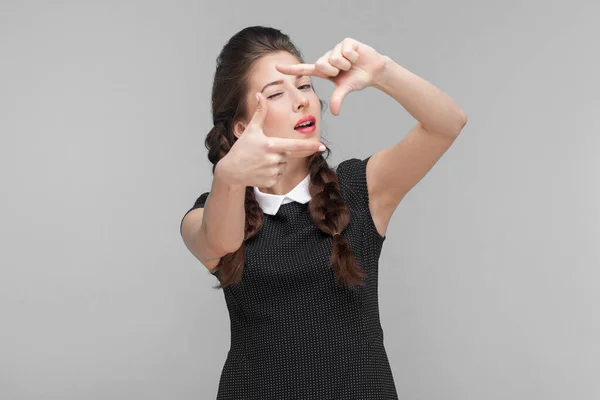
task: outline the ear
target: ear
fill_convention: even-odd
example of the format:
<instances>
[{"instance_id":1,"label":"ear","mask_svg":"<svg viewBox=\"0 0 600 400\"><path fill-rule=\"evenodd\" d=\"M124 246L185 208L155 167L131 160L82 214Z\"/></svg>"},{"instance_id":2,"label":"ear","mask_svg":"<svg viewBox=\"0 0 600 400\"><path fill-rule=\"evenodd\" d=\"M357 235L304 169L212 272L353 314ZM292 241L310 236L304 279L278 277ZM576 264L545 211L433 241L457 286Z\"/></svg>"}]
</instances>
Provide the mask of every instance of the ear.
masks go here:
<instances>
[{"instance_id":1,"label":"ear","mask_svg":"<svg viewBox=\"0 0 600 400\"><path fill-rule=\"evenodd\" d=\"M236 121L234 124L233 131L234 135L239 139L239 138L242 134L246 128L247 124L242 121Z\"/></svg>"}]
</instances>

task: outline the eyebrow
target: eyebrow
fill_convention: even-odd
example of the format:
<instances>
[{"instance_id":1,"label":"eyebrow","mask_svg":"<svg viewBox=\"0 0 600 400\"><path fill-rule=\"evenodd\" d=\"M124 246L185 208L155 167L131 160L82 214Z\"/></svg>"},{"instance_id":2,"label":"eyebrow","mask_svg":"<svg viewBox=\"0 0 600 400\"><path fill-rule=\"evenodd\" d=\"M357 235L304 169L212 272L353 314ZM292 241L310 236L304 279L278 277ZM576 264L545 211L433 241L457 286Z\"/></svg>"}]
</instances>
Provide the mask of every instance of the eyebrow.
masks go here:
<instances>
[{"instance_id":1,"label":"eyebrow","mask_svg":"<svg viewBox=\"0 0 600 400\"><path fill-rule=\"evenodd\" d=\"M276 80L278 81L274 81L267 84L262 88L261 93L268 87L274 85L282 84L285 81L281 80ZM301 78L305 76L301 75L298 75L300 76L296 76L296 80L300 79Z\"/></svg>"}]
</instances>

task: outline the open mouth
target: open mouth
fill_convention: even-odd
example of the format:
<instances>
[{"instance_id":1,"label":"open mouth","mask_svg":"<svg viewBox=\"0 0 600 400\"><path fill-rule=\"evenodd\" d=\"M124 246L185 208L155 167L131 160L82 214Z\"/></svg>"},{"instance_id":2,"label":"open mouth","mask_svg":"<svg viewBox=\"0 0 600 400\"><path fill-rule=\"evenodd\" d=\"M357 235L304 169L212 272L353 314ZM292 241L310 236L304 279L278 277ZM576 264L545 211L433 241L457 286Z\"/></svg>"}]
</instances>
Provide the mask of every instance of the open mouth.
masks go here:
<instances>
[{"instance_id":1,"label":"open mouth","mask_svg":"<svg viewBox=\"0 0 600 400\"><path fill-rule=\"evenodd\" d=\"M294 128L296 130L302 132L306 130L310 130L310 129L314 130L316 123L316 118L312 115L306 115L298 120Z\"/></svg>"},{"instance_id":2,"label":"open mouth","mask_svg":"<svg viewBox=\"0 0 600 400\"><path fill-rule=\"evenodd\" d=\"M308 128L313 128L315 125L316 124L312 121L308 121L298 125L293 129L298 130L302 130Z\"/></svg>"}]
</instances>

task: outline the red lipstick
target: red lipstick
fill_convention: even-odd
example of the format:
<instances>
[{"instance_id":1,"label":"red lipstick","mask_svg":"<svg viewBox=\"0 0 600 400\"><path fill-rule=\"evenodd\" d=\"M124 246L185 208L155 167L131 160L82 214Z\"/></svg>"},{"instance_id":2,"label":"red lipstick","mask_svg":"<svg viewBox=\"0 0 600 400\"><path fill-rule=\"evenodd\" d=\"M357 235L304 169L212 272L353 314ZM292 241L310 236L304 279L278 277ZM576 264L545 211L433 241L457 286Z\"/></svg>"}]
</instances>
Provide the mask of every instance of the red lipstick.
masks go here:
<instances>
[{"instance_id":1,"label":"red lipstick","mask_svg":"<svg viewBox=\"0 0 600 400\"><path fill-rule=\"evenodd\" d=\"M313 115L309 115L300 119L296 124L294 129L301 133L310 133L315 131L316 127L316 119ZM297 127L301 124L307 125L299 128Z\"/></svg>"}]
</instances>

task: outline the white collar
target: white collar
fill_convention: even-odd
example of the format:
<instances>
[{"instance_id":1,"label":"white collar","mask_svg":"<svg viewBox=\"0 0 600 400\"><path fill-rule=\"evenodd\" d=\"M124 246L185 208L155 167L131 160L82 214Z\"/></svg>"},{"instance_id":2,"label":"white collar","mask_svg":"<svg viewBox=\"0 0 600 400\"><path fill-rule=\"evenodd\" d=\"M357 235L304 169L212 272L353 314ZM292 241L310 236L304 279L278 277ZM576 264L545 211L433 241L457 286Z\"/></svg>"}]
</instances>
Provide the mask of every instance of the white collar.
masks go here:
<instances>
[{"instance_id":1,"label":"white collar","mask_svg":"<svg viewBox=\"0 0 600 400\"><path fill-rule=\"evenodd\" d=\"M285 195L276 195L262 192L256 187L254 187L254 191L255 197L264 213L274 215L277 213L281 205L295 201L299 203L304 204L310 201L311 197L308 189L310 180L310 174L308 174L298 185Z\"/></svg>"}]
</instances>

